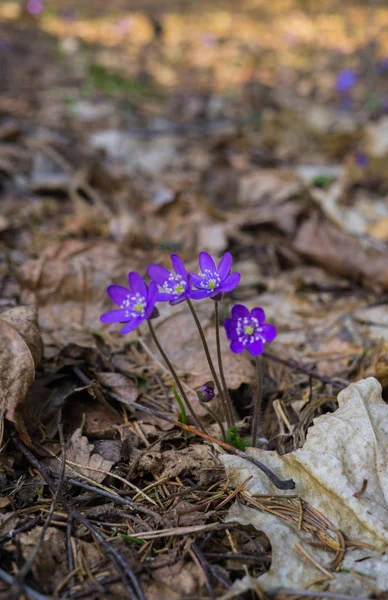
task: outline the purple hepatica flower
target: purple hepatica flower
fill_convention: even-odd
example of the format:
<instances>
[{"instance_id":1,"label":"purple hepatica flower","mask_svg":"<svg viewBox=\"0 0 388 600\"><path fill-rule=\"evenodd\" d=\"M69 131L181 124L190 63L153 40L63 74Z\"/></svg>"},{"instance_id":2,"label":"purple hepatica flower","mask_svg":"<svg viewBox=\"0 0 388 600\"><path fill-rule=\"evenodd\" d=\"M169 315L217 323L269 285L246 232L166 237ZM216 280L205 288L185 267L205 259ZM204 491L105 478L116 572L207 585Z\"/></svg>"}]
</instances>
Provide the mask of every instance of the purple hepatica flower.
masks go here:
<instances>
[{"instance_id":1,"label":"purple hepatica flower","mask_svg":"<svg viewBox=\"0 0 388 600\"><path fill-rule=\"evenodd\" d=\"M206 403L211 401L214 399L215 395L214 387L214 383L213 381L209 381L202 385L201 387L197 393L199 400Z\"/></svg>"},{"instance_id":2,"label":"purple hepatica flower","mask_svg":"<svg viewBox=\"0 0 388 600\"><path fill-rule=\"evenodd\" d=\"M125 334L130 332L137 328L142 322L150 317L154 309L158 293L157 285L152 281L148 286L137 272L128 273L129 289L119 285L112 285L107 288L107 292L109 296L115 303L119 305L119 309L112 310L100 316L101 322L106 323L126 322L126 325L121 329L120 333Z\"/></svg>"},{"instance_id":3,"label":"purple hepatica flower","mask_svg":"<svg viewBox=\"0 0 388 600\"><path fill-rule=\"evenodd\" d=\"M159 292L157 300L160 301L169 301L171 305L177 304L190 297L191 291L191 287L189 279L189 274L186 269L183 262L177 254L171 254L171 260L175 273L159 265L153 264L149 265L147 272L150 277L154 282L162 287L163 292Z\"/></svg>"},{"instance_id":4,"label":"purple hepatica flower","mask_svg":"<svg viewBox=\"0 0 388 600\"><path fill-rule=\"evenodd\" d=\"M265 313L263 309L258 307L250 311L244 305L236 304L231 311L232 318L225 320L224 324L227 336L231 342L230 347L234 353L240 353L247 349L254 356L262 354L264 350L264 343L273 341L278 333L273 325L265 323Z\"/></svg>"},{"instance_id":5,"label":"purple hepatica flower","mask_svg":"<svg viewBox=\"0 0 388 600\"><path fill-rule=\"evenodd\" d=\"M241 276L238 272L231 273L232 259L232 255L228 252L222 257L217 268L212 257L207 252L201 252L199 256L199 265L202 272L198 275L191 272L191 281L197 289L192 291L190 297L194 300L217 296L222 293L230 291L238 285Z\"/></svg>"},{"instance_id":6,"label":"purple hepatica flower","mask_svg":"<svg viewBox=\"0 0 388 600\"><path fill-rule=\"evenodd\" d=\"M343 93L347 93L356 85L357 81L357 73L352 70L344 70L339 72L336 79L336 88L338 92Z\"/></svg>"}]
</instances>

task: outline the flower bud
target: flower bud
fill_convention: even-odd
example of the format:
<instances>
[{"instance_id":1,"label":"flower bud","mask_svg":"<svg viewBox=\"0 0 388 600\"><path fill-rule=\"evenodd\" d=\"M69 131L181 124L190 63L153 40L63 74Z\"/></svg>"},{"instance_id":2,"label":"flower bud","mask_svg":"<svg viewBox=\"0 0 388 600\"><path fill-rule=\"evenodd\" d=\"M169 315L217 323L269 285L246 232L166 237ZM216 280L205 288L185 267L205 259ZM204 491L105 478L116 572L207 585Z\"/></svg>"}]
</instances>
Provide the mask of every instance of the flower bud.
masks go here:
<instances>
[{"instance_id":1,"label":"flower bud","mask_svg":"<svg viewBox=\"0 0 388 600\"><path fill-rule=\"evenodd\" d=\"M215 395L214 387L214 383L213 381L209 381L202 385L201 387L197 393L197 395L200 401L205 402L209 402L214 399Z\"/></svg>"}]
</instances>

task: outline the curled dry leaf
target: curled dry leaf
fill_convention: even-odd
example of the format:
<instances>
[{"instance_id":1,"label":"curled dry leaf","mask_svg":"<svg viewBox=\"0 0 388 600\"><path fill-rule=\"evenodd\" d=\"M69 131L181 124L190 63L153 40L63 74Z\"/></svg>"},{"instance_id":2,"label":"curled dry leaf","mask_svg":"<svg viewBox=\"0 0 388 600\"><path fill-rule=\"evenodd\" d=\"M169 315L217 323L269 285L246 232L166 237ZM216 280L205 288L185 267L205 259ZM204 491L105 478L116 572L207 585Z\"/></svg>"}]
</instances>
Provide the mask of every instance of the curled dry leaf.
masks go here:
<instances>
[{"instance_id":1,"label":"curled dry leaf","mask_svg":"<svg viewBox=\"0 0 388 600\"><path fill-rule=\"evenodd\" d=\"M386 248L376 242L364 239L362 240L352 237L337 229L327 222L315 217L303 224L299 230L294 243L295 250L322 266L329 272L349 278L357 283L361 283L367 287L378 288L388 291L388 265Z\"/></svg>"},{"instance_id":2,"label":"curled dry leaf","mask_svg":"<svg viewBox=\"0 0 388 600\"><path fill-rule=\"evenodd\" d=\"M35 306L20 306L8 310L0 314L0 411L5 413L5 418L12 421L24 441L28 444L30 440L22 414L22 407L28 391L35 377L35 369L41 359L43 348L37 321L37 310Z\"/></svg>"},{"instance_id":3,"label":"curled dry leaf","mask_svg":"<svg viewBox=\"0 0 388 600\"><path fill-rule=\"evenodd\" d=\"M338 395L339 408L335 413L323 415L314 420L314 425L309 431L303 448L281 457L276 453L252 448L249 452L283 478L293 478L297 486L291 493L283 492L284 496L295 494L323 515L326 521L326 535L338 544L338 530L342 533L347 541L367 543L374 548L347 548L343 565L344 569L354 569L374 578L373 583L385 590L388 586L387 556L382 555L388 549L388 407L381 398L381 387L377 380L371 377L350 385ZM314 540L310 532L305 532L275 516L236 504L231 511L229 519L245 524L251 524L268 535L272 545L273 560L270 571L259 579L266 590L274 586L302 587L319 577L319 569L302 554L294 542L299 542L319 563L329 570L333 554L306 544ZM267 494L279 497L279 492L268 479L251 464L236 456L222 455L221 459L226 468L227 475L236 487L253 474L245 489L252 496ZM330 591L338 591L351 594L369 591L364 578L348 577L349 573L340 571L331 573L333 578L328 581Z\"/></svg>"}]
</instances>

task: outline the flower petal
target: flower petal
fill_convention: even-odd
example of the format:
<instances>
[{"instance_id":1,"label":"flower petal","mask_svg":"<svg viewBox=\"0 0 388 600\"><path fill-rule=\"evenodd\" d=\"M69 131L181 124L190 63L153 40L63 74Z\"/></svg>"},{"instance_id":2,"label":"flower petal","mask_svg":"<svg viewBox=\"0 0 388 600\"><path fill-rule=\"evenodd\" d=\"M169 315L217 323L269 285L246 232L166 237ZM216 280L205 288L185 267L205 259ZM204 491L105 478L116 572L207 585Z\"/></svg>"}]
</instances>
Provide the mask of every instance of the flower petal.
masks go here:
<instances>
[{"instance_id":1,"label":"flower petal","mask_svg":"<svg viewBox=\"0 0 388 600\"><path fill-rule=\"evenodd\" d=\"M128 279L130 287L135 293L140 293L143 297L147 298L147 286L140 274L134 271L133 271L128 274Z\"/></svg>"},{"instance_id":2,"label":"flower petal","mask_svg":"<svg viewBox=\"0 0 388 600\"><path fill-rule=\"evenodd\" d=\"M148 286L147 297L146 295L147 301L147 307L150 306L154 306L157 300L158 295L159 293L157 284L153 281L151 281Z\"/></svg>"},{"instance_id":3,"label":"flower petal","mask_svg":"<svg viewBox=\"0 0 388 600\"><path fill-rule=\"evenodd\" d=\"M123 301L127 299L131 294L130 290L124 287L125 286L115 285L111 285L107 288L107 292L109 296L112 301L119 305L121 305Z\"/></svg>"},{"instance_id":4,"label":"flower petal","mask_svg":"<svg viewBox=\"0 0 388 600\"><path fill-rule=\"evenodd\" d=\"M190 297L191 299L196 300L202 299L210 296L210 290L192 290Z\"/></svg>"},{"instance_id":5,"label":"flower petal","mask_svg":"<svg viewBox=\"0 0 388 600\"><path fill-rule=\"evenodd\" d=\"M250 344L248 343L247 347L250 353L254 356L256 356L262 354L264 350L264 345L262 341L263 340L257 340Z\"/></svg>"},{"instance_id":6,"label":"flower petal","mask_svg":"<svg viewBox=\"0 0 388 600\"><path fill-rule=\"evenodd\" d=\"M166 293L162 292L158 294L157 298L157 302L168 302L172 301L175 297L175 294L171 293Z\"/></svg>"},{"instance_id":7,"label":"flower petal","mask_svg":"<svg viewBox=\"0 0 388 600\"><path fill-rule=\"evenodd\" d=\"M144 319L142 318L137 318L130 321L121 329L120 334L124 335L136 329L141 323Z\"/></svg>"},{"instance_id":8,"label":"flower petal","mask_svg":"<svg viewBox=\"0 0 388 600\"><path fill-rule=\"evenodd\" d=\"M244 351L246 347L243 343L236 340L233 340L230 345L230 349L235 353L240 353Z\"/></svg>"},{"instance_id":9,"label":"flower petal","mask_svg":"<svg viewBox=\"0 0 388 600\"><path fill-rule=\"evenodd\" d=\"M250 313L248 309L248 308L243 305L239 304L237 304L232 307L231 314L233 319L236 319L240 317L244 318L245 317L250 317Z\"/></svg>"},{"instance_id":10,"label":"flower petal","mask_svg":"<svg viewBox=\"0 0 388 600\"><path fill-rule=\"evenodd\" d=\"M183 301L190 297L190 294L186 292L175 298L170 301L170 305L173 305L171 306L178 304Z\"/></svg>"},{"instance_id":11,"label":"flower petal","mask_svg":"<svg viewBox=\"0 0 388 600\"><path fill-rule=\"evenodd\" d=\"M201 252L199 255L199 263L202 274L203 273L207 270L208 270L212 273L218 272L217 271L216 266L213 259L209 254L205 252Z\"/></svg>"},{"instance_id":12,"label":"flower petal","mask_svg":"<svg viewBox=\"0 0 388 600\"><path fill-rule=\"evenodd\" d=\"M265 314L264 309L260 307L257 307L251 310L251 316L257 319L260 326L261 325L265 322Z\"/></svg>"},{"instance_id":13,"label":"flower petal","mask_svg":"<svg viewBox=\"0 0 388 600\"><path fill-rule=\"evenodd\" d=\"M227 337L230 340L235 340L238 338L237 329L237 321L236 321L232 319L227 319L224 321L224 325Z\"/></svg>"},{"instance_id":14,"label":"flower petal","mask_svg":"<svg viewBox=\"0 0 388 600\"><path fill-rule=\"evenodd\" d=\"M127 312L125 309L115 309L101 315L99 320L103 323L110 323L123 322L128 321L128 316L126 316Z\"/></svg>"},{"instance_id":15,"label":"flower petal","mask_svg":"<svg viewBox=\"0 0 388 600\"><path fill-rule=\"evenodd\" d=\"M204 280L198 275L194 273L190 273L190 283L196 287L201 289L201 284L202 284Z\"/></svg>"},{"instance_id":16,"label":"flower petal","mask_svg":"<svg viewBox=\"0 0 388 600\"><path fill-rule=\"evenodd\" d=\"M275 327L271 324L265 324L261 326L260 336L261 335L262 336L265 342L272 342L275 338L277 334L277 331Z\"/></svg>"},{"instance_id":17,"label":"flower petal","mask_svg":"<svg viewBox=\"0 0 388 600\"><path fill-rule=\"evenodd\" d=\"M188 273L182 260L179 256L175 254L171 254L171 259L172 265L176 273L180 275L184 278L185 281L187 281L188 275Z\"/></svg>"},{"instance_id":18,"label":"flower petal","mask_svg":"<svg viewBox=\"0 0 388 600\"><path fill-rule=\"evenodd\" d=\"M234 272L229 275L220 285L215 292L217 293L230 291L235 288L238 284L240 280L241 276L240 273Z\"/></svg>"},{"instance_id":19,"label":"flower petal","mask_svg":"<svg viewBox=\"0 0 388 600\"><path fill-rule=\"evenodd\" d=\"M154 264L150 264L147 269L147 272L150 278L157 283L162 286L164 283L168 278L170 274L170 271L160 265Z\"/></svg>"},{"instance_id":20,"label":"flower petal","mask_svg":"<svg viewBox=\"0 0 388 600\"><path fill-rule=\"evenodd\" d=\"M231 253L227 252L226 252L221 259L218 266L218 273L222 281L228 276L231 270L232 265L232 261L233 261Z\"/></svg>"}]
</instances>

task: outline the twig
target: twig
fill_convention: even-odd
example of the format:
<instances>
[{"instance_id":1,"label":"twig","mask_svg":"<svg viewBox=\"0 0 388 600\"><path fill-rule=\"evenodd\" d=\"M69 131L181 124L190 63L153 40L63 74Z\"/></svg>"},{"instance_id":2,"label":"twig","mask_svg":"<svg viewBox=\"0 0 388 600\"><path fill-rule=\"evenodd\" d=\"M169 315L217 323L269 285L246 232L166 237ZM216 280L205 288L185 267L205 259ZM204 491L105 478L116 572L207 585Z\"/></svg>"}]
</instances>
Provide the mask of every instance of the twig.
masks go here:
<instances>
[{"instance_id":1,"label":"twig","mask_svg":"<svg viewBox=\"0 0 388 600\"><path fill-rule=\"evenodd\" d=\"M180 428L220 446L226 450L241 457L250 462L260 469L271 481L278 489L287 490L291 490L295 488L295 482L291 479L283 480L278 477L267 467L265 465L248 454L226 443L216 439L192 427L183 424L177 421L165 414L150 408L141 405L133 401L127 400L128 404L143 412L157 417L171 423ZM114 399L120 401L121 397L110 390L106 390L107 394Z\"/></svg>"},{"instance_id":2,"label":"twig","mask_svg":"<svg viewBox=\"0 0 388 600\"><path fill-rule=\"evenodd\" d=\"M161 516L159 514L144 506L120 495L114 494L107 491L91 484L71 478L65 477L65 481L77 487L90 491L107 498L116 504L125 505L129 506L132 509L152 517L158 522L162 521L161 520Z\"/></svg>"},{"instance_id":3,"label":"twig","mask_svg":"<svg viewBox=\"0 0 388 600\"><path fill-rule=\"evenodd\" d=\"M334 387L338 389L343 389L348 385L343 383L339 382L318 373L301 365L290 359L284 359L276 355L265 350L264 357L274 361L282 364L292 369L297 370L326 384L330 384Z\"/></svg>"},{"instance_id":4,"label":"twig","mask_svg":"<svg viewBox=\"0 0 388 600\"><path fill-rule=\"evenodd\" d=\"M44 539L50 524L58 501L64 477L66 463L65 446L63 434L63 427L61 422L58 427L61 447L61 467L58 484L53 496L50 508L42 528L38 539L30 555L15 577L12 591L17 598L22 592L22 584L24 579L31 569L39 551L44 541Z\"/></svg>"},{"instance_id":5,"label":"twig","mask_svg":"<svg viewBox=\"0 0 388 600\"><path fill-rule=\"evenodd\" d=\"M211 571L208 562L194 541L191 545L191 549L197 558L199 563L202 568L205 577L205 581L209 596L210 600L216 600L216 598L213 587L211 583Z\"/></svg>"},{"instance_id":6,"label":"twig","mask_svg":"<svg viewBox=\"0 0 388 600\"><path fill-rule=\"evenodd\" d=\"M257 438L260 418L261 414L262 398L262 367L261 356L256 356L256 373L257 381L256 398L254 406L253 422L252 427L252 446L256 448L257 446Z\"/></svg>"},{"instance_id":7,"label":"twig","mask_svg":"<svg viewBox=\"0 0 388 600\"><path fill-rule=\"evenodd\" d=\"M20 582L20 586L24 594L32 600L51 600L48 596L42 594L36 591L32 588L24 583L25 582ZM13 587L16 578L12 576L2 569L0 567L0 579L12 587Z\"/></svg>"},{"instance_id":8,"label":"twig","mask_svg":"<svg viewBox=\"0 0 388 600\"><path fill-rule=\"evenodd\" d=\"M72 532L73 519L72 514L68 516L66 531L67 549L66 547L67 553L67 564L69 573L72 573L74 570L74 561L73 550L71 542ZM70 587L73 588L74 584L74 576L72 575L69 581Z\"/></svg>"},{"instance_id":9,"label":"twig","mask_svg":"<svg viewBox=\"0 0 388 600\"><path fill-rule=\"evenodd\" d=\"M119 550L105 540L101 533L93 527L91 523L77 509L73 508L63 495L59 493L57 498L69 514L89 531L111 559L117 570L125 587L126 592L131 599L146 600L136 577ZM30 463L35 468L40 472L53 493L56 493L56 488L47 468L28 450L14 432L12 436L16 446L23 454ZM128 588L128 581L130 581L132 589Z\"/></svg>"}]
</instances>

